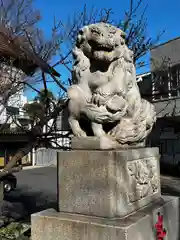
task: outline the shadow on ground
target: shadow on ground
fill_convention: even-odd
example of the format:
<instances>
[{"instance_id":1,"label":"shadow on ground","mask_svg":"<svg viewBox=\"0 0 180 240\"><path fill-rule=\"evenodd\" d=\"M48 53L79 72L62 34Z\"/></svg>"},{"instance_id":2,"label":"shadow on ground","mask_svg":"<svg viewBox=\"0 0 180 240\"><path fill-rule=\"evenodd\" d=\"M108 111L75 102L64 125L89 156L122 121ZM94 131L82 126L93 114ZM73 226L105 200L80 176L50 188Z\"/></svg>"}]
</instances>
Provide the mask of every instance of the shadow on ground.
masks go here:
<instances>
[{"instance_id":1,"label":"shadow on ground","mask_svg":"<svg viewBox=\"0 0 180 240\"><path fill-rule=\"evenodd\" d=\"M161 186L162 194L174 196L176 196L180 197L180 168L176 166L168 165L161 165Z\"/></svg>"},{"instance_id":2,"label":"shadow on ground","mask_svg":"<svg viewBox=\"0 0 180 240\"><path fill-rule=\"evenodd\" d=\"M29 215L33 213L38 212L44 210L48 208L52 208L57 209L57 203L56 199L49 199L49 197L44 195L42 192L32 192L28 194L17 191L16 191L12 194L6 194L4 198L4 200L5 200L12 203L21 203L28 214Z\"/></svg>"}]
</instances>

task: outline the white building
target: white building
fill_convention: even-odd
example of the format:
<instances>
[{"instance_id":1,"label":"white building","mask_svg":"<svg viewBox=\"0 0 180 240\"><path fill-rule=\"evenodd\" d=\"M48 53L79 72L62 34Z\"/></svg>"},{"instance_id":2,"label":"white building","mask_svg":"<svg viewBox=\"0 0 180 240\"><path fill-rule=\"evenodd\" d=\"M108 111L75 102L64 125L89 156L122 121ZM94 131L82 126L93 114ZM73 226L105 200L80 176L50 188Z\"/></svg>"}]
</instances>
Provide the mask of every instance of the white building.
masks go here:
<instances>
[{"instance_id":1,"label":"white building","mask_svg":"<svg viewBox=\"0 0 180 240\"><path fill-rule=\"evenodd\" d=\"M24 115L23 107L26 102L27 104L27 98L24 94L24 90L22 85L19 84L19 85L12 95L8 99L5 104L0 104L0 124L6 124L4 123L12 124L11 128L12 126L13 128L13 120L12 116L15 117L19 116L20 117ZM4 96L3 94L6 93L11 90L13 86L17 85L19 80L23 80L21 79L24 78L24 74L22 71L15 68L10 67L1 64L0 81L1 79L0 90L0 96L2 100Z\"/></svg>"}]
</instances>

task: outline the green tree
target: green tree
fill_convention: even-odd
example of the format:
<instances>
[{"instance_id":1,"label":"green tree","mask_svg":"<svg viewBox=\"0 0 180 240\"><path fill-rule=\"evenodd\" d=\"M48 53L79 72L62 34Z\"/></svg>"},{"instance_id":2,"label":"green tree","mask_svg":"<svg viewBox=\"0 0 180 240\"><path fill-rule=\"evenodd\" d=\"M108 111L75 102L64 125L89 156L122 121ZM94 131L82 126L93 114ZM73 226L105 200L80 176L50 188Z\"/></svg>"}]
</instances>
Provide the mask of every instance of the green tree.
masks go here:
<instances>
[{"instance_id":1,"label":"green tree","mask_svg":"<svg viewBox=\"0 0 180 240\"><path fill-rule=\"evenodd\" d=\"M47 94L45 90L46 89L41 89L37 95L34 99L32 103L26 103L23 108L24 110L29 116L32 122L33 127L34 125L34 124L41 120L41 119L46 117L47 114L51 112L56 100L54 94L49 90L47 90Z\"/></svg>"},{"instance_id":2,"label":"green tree","mask_svg":"<svg viewBox=\"0 0 180 240\"><path fill-rule=\"evenodd\" d=\"M39 101L37 102L43 103L45 104L47 100L48 99L52 101L55 101L55 97L52 91L51 91L47 89L47 93L45 89L41 89L40 91L34 99L34 101Z\"/></svg>"}]
</instances>

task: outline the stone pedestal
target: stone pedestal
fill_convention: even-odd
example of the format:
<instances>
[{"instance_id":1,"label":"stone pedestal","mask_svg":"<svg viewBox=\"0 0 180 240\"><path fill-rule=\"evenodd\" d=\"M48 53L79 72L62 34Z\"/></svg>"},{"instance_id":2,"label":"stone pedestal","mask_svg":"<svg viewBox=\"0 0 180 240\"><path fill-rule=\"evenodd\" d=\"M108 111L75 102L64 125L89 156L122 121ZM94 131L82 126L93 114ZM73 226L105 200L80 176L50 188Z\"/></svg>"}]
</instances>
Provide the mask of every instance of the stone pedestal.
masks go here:
<instances>
[{"instance_id":1,"label":"stone pedestal","mask_svg":"<svg viewBox=\"0 0 180 240\"><path fill-rule=\"evenodd\" d=\"M157 222L157 215L159 211L164 217L163 222L163 227L166 229L167 233L166 237L163 239L170 240L178 240L178 231L179 227L178 216L178 198L165 196L160 199L149 205L149 206L137 211L131 215L122 219L117 218L115 219L104 218L88 216L78 214L74 214L57 212L55 210L51 209L32 215L32 222L31 229L32 240L101 240L157 240L156 232L154 226Z\"/></svg>"},{"instance_id":2,"label":"stone pedestal","mask_svg":"<svg viewBox=\"0 0 180 240\"><path fill-rule=\"evenodd\" d=\"M63 151L58 153L58 169L59 203L59 211L73 213L87 214L92 216L111 217L123 217L155 200L160 197L160 192L159 157L159 152L157 148L143 148L139 149L135 149L118 151L88 151L82 150L67 152Z\"/></svg>"},{"instance_id":3,"label":"stone pedestal","mask_svg":"<svg viewBox=\"0 0 180 240\"><path fill-rule=\"evenodd\" d=\"M124 149L137 148L144 147L144 142L142 143L137 144L133 146L119 144L117 141L114 141L110 138L106 136L99 138L100 137L88 136L85 137L72 137L71 140L71 145L72 149L79 150L100 150L105 150L116 149L114 150L120 149Z\"/></svg>"},{"instance_id":4,"label":"stone pedestal","mask_svg":"<svg viewBox=\"0 0 180 240\"><path fill-rule=\"evenodd\" d=\"M161 197L160 186L159 157L159 152L157 148L140 148L136 149L109 151L76 150L68 152L63 151L58 153L58 212L51 209L32 215L32 240L104 240L157 240L155 226L154 226L158 219L157 213L160 212L164 218L164 226L167 231L166 240L178 240L178 199L173 197Z\"/></svg>"}]
</instances>

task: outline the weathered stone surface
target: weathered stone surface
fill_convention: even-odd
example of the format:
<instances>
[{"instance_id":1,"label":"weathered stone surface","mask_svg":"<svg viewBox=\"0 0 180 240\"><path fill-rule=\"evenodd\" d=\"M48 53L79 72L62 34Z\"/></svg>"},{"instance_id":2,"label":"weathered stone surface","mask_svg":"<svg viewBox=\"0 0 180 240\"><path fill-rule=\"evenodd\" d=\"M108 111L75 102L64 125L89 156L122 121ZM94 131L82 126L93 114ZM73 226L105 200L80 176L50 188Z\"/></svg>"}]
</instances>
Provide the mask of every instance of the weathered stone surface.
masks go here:
<instances>
[{"instance_id":1,"label":"weathered stone surface","mask_svg":"<svg viewBox=\"0 0 180 240\"><path fill-rule=\"evenodd\" d=\"M88 135L87 127L83 128L80 123L82 117L89 122L94 136L102 138L106 137L110 138L105 149L116 149L116 143L127 145L145 143L145 139L152 129L153 125L156 120L156 115L154 105L143 99L142 100L136 80L136 69L135 69L133 53L127 46L125 40L125 33L114 26L104 23L97 23L83 27L80 31L77 38L77 42L73 50L73 55L75 60L72 71L73 85L69 86L68 93L69 103L68 107L69 111L69 123L73 133L77 137L83 137ZM104 127L108 125L108 128Z\"/></svg>"},{"instance_id":2,"label":"weathered stone surface","mask_svg":"<svg viewBox=\"0 0 180 240\"><path fill-rule=\"evenodd\" d=\"M71 148L74 150L105 150L110 149L108 150L119 149L135 148L139 147L143 147L143 145L141 142L138 147L138 144L135 145L135 147L133 145L131 146L123 144L123 145L118 143L117 141L114 141L110 138L106 136L100 138L98 137L91 137L87 136L89 137L72 137L71 140Z\"/></svg>"},{"instance_id":3,"label":"weathered stone surface","mask_svg":"<svg viewBox=\"0 0 180 240\"><path fill-rule=\"evenodd\" d=\"M81 150L79 149L88 150L98 150L102 149L100 141L98 137L82 137L76 138L78 137L72 137L71 140L71 146L73 150Z\"/></svg>"},{"instance_id":4,"label":"weathered stone surface","mask_svg":"<svg viewBox=\"0 0 180 240\"><path fill-rule=\"evenodd\" d=\"M114 151L82 151L58 152L58 161L59 211L65 212L85 214L89 215L107 217L123 217L136 210L147 205L152 201L160 197L159 155L159 153L157 148L141 148L137 149L134 149Z\"/></svg>"},{"instance_id":5,"label":"weathered stone surface","mask_svg":"<svg viewBox=\"0 0 180 240\"><path fill-rule=\"evenodd\" d=\"M32 240L88 240L153 240L157 240L155 232L155 226L154 226L157 222L157 215L159 211L163 216L163 227L167 230L166 240L178 240L179 232L179 222L178 224L179 216L178 205L179 203L178 198L165 196L148 206L139 210L133 214L123 219L109 219L101 218L97 217L85 216L78 214L59 213L52 209L46 210L42 212L31 215L31 230Z\"/></svg>"}]
</instances>

